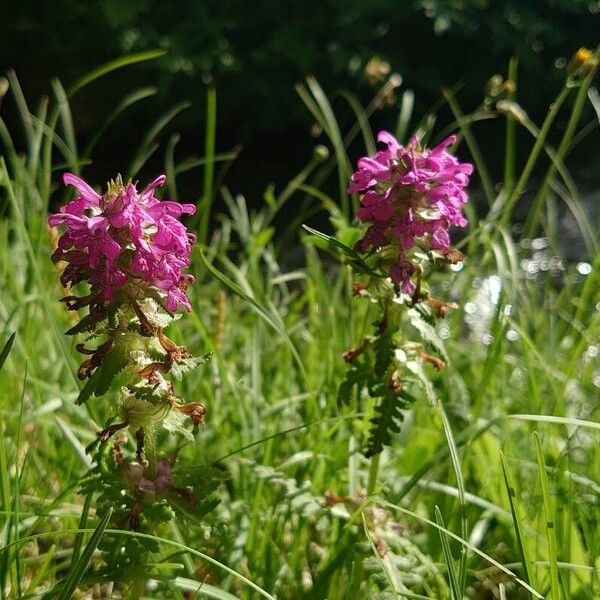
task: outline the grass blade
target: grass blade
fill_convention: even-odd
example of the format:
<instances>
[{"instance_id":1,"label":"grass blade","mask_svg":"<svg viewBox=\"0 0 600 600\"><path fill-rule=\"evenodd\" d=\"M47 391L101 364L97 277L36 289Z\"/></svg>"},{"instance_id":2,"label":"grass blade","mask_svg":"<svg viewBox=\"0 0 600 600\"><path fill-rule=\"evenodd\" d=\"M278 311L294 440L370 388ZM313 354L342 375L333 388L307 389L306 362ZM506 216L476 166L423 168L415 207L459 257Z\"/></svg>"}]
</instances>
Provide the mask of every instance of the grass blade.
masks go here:
<instances>
[{"instance_id":1,"label":"grass blade","mask_svg":"<svg viewBox=\"0 0 600 600\"><path fill-rule=\"evenodd\" d=\"M442 421L452 463L457 483L458 495L460 507L461 534L464 539L468 539L468 523L466 513L465 486L457 449L453 434L444 409L439 399L437 405L437 409ZM464 590L466 586L466 580L468 553L466 547L461 546L461 556L458 577L458 594L457 599L462 599Z\"/></svg>"},{"instance_id":2,"label":"grass blade","mask_svg":"<svg viewBox=\"0 0 600 600\"><path fill-rule=\"evenodd\" d=\"M76 93L94 81L114 71L130 65L158 58L164 56L168 50L158 49L123 56L108 62L94 69L77 80L68 90L67 94L69 98L73 97Z\"/></svg>"},{"instance_id":3,"label":"grass blade","mask_svg":"<svg viewBox=\"0 0 600 600\"><path fill-rule=\"evenodd\" d=\"M218 600L237 600L237 597L212 585L205 583L182 577L176 577L172 582L175 587L182 590L193 593L197 596L211 598Z\"/></svg>"},{"instance_id":4,"label":"grass blade","mask_svg":"<svg viewBox=\"0 0 600 600\"><path fill-rule=\"evenodd\" d=\"M572 418L549 415L521 414L514 414L512 415L507 415L507 418L525 421L530 421L546 423L559 424L570 426L581 427L600 430L600 423L591 421Z\"/></svg>"},{"instance_id":5,"label":"grass blade","mask_svg":"<svg viewBox=\"0 0 600 600\"><path fill-rule=\"evenodd\" d=\"M159 119L154 124L147 132L142 141L131 162L128 172L128 177L133 178L144 165L150 156L155 152L159 145L154 140L166 126L181 112L191 106L191 102L185 101L174 106Z\"/></svg>"},{"instance_id":6,"label":"grass blade","mask_svg":"<svg viewBox=\"0 0 600 600\"><path fill-rule=\"evenodd\" d=\"M134 91L126 95L106 118L104 122L92 137L86 146L83 152L83 160L89 158L92 151L99 142L106 131L115 120L132 105L157 93L157 88L149 86Z\"/></svg>"},{"instance_id":7,"label":"grass blade","mask_svg":"<svg viewBox=\"0 0 600 600\"><path fill-rule=\"evenodd\" d=\"M447 568L448 576L453 600L462 600L462 596L459 584L459 578L456 573L454 562L448 540L446 535L443 531L445 528L444 522L439 508L436 504L435 508L436 520L440 528L438 531L440 538Z\"/></svg>"},{"instance_id":8,"label":"grass blade","mask_svg":"<svg viewBox=\"0 0 600 600\"><path fill-rule=\"evenodd\" d=\"M413 90L405 90L402 96L401 105L395 132L396 137L400 143L406 143L408 140L408 129L411 117L413 112L415 96Z\"/></svg>"},{"instance_id":9,"label":"grass blade","mask_svg":"<svg viewBox=\"0 0 600 600\"><path fill-rule=\"evenodd\" d=\"M56 600L69 600L72 596L86 571L93 555L109 523L112 513L112 507L104 515L97 526L76 563L70 570L64 583L59 583L60 590Z\"/></svg>"},{"instance_id":10,"label":"grass blade","mask_svg":"<svg viewBox=\"0 0 600 600\"><path fill-rule=\"evenodd\" d=\"M13 344L16 336L16 332L13 332L9 338L0 352L0 372L9 354Z\"/></svg>"},{"instance_id":11,"label":"grass blade","mask_svg":"<svg viewBox=\"0 0 600 600\"><path fill-rule=\"evenodd\" d=\"M487 166L483 158L479 145L465 120L465 117L454 95L450 90L444 89L443 92L445 98L453 113L455 118L459 124L460 130L464 137L476 167L476 171L480 178L487 201L490 207L493 203L495 196L493 185Z\"/></svg>"},{"instance_id":12,"label":"grass blade","mask_svg":"<svg viewBox=\"0 0 600 600\"><path fill-rule=\"evenodd\" d=\"M540 479L542 489L544 513L549 550L550 575L551 585L550 593L548 597L557 600L562 598L561 588L559 583L558 560L558 553L556 537L554 513L550 497L546 467L540 438L537 432L534 432L534 440Z\"/></svg>"},{"instance_id":13,"label":"grass blade","mask_svg":"<svg viewBox=\"0 0 600 600\"><path fill-rule=\"evenodd\" d=\"M247 294L238 285L217 269L208 261L203 252L200 252L200 257L203 264L206 269L229 289L241 298L245 300L259 316L279 334L285 342L292 353L296 362L303 379L306 381L306 370L299 353L286 330L280 316L276 314L261 305L258 301Z\"/></svg>"},{"instance_id":14,"label":"grass blade","mask_svg":"<svg viewBox=\"0 0 600 600\"><path fill-rule=\"evenodd\" d=\"M65 157L70 164L70 169L74 174L79 174L79 169L78 154L74 127L68 99L64 90L58 79L52 80L52 88L55 96L64 135L64 140L68 150L68 156Z\"/></svg>"},{"instance_id":15,"label":"grass blade","mask_svg":"<svg viewBox=\"0 0 600 600\"><path fill-rule=\"evenodd\" d=\"M524 543L524 534L522 526L522 519L521 512L515 489L506 461L504 454L500 450L500 457L504 481L507 493L515 531L515 535L523 569L523 577L526 582L531 583L531 569Z\"/></svg>"},{"instance_id":16,"label":"grass blade","mask_svg":"<svg viewBox=\"0 0 600 600\"><path fill-rule=\"evenodd\" d=\"M345 91L340 92L340 95L347 101L354 113L362 134L365 147L368 155L371 156L376 153L376 146L374 137L368 119L366 112L355 95Z\"/></svg>"},{"instance_id":17,"label":"grass blade","mask_svg":"<svg viewBox=\"0 0 600 600\"><path fill-rule=\"evenodd\" d=\"M443 526L427 518L420 515L415 512L395 504L382 500L378 500L379 503L392 509L412 517L418 521L433 527L466 546L473 552L513 579L514 581L534 595L538 599L543 600L543 596L509 569L493 558Z\"/></svg>"}]
</instances>

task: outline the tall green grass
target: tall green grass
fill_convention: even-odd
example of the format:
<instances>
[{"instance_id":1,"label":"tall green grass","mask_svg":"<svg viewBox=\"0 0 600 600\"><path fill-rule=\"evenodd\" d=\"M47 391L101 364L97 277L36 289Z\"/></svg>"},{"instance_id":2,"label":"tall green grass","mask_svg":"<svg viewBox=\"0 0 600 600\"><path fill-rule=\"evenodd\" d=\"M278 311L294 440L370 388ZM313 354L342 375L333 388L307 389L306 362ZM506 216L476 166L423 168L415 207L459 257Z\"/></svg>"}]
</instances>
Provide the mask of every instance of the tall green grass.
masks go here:
<instances>
[{"instance_id":1,"label":"tall green grass","mask_svg":"<svg viewBox=\"0 0 600 600\"><path fill-rule=\"evenodd\" d=\"M227 210L216 218L213 207L215 162L232 160L236 153L216 152L216 98L209 93L205 157L177 159L175 134L165 146L165 168L170 177L169 195L178 198L177 176L198 167L205 174L199 209L202 246L196 249L192 271L199 281L191 292L194 310L171 334L197 354L212 352L213 360L180 384L183 396L208 405L207 423L193 443L177 449L183 462L207 464L219 461L231 474L221 490L222 503L203 520L172 524L152 537L157 546L145 566L123 571L101 564L95 549L109 522L76 489L90 462L85 451L111 407L98 403L76 408L75 343L62 333L73 324L57 300L61 295L46 218L50 201L63 193L54 187L62 170L85 171L104 132L132 105L152 95L153 89L131 90L108 114L92 144L80 151L68 98L113 70L155 56L150 52L103 66L66 89L55 81L49 96L30 109L12 73L9 99L17 108L26 145L21 150L0 118L0 348L0 589L4 598L62 598L77 589L104 597L205 598L511 598L594 599L600 596L599 478L600 286L597 225L590 222L575 183L567 170L569 151L596 127L578 125L583 85L566 90L562 111L570 110L568 141L552 148L546 130L524 118L513 92L504 105L485 104L467 115L453 90L445 93L462 140L456 150L475 161L490 208L471 214L471 227L460 247L468 253L461 268L432 278L437 295L460 303L437 331L450 361L444 372L425 371L422 392L396 441L378 459L379 478L369 480L369 463L361 454L373 407L359 412L357 399L341 412L334 401L344 367L341 353L361 338L372 317L368 303L351 297L351 267L337 266L311 243L295 244L301 223L317 212L327 213L341 242L353 236L352 212L357 200L344 191L352 163L347 148L373 144L368 120L377 103L363 109L351 93L329 98L313 78L297 89L321 128L331 156L321 148L285 190L267 189L264 206L250 209L244 198L219 189ZM555 208L557 199L575 216L587 253L576 265L561 257L561 229ZM128 168L132 177L159 148L161 137L177 112L189 106L180 104L151 124ZM506 128L505 164L499 169L485 168L486 140L477 138L477 122L486 119ZM533 165L547 169L522 239L510 229L514 207L523 200ZM416 124L412 116L413 95L406 89L399 106L398 133L418 131L435 140L435 112ZM530 158L518 165L515 127L532 137ZM345 133L335 115L348 107L357 117L357 125ZM276 232L272 220L284 209L290 224ZM496 171L504 173L504 187L486 177ZM164 451L175 451L168 438L160 440ZM333 173L335 196L326 194Z\"/></svg>"}]
</instances>

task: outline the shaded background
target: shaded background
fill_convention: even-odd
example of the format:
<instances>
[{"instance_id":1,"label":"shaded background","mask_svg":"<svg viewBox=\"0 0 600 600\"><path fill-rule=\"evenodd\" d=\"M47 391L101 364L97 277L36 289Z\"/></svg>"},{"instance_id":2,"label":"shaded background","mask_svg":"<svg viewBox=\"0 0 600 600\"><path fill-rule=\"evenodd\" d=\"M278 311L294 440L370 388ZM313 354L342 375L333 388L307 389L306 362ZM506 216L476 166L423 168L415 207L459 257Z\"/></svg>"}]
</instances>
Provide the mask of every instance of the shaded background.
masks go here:
<instances>
[{"instance_id":1,"label":"shaded background","mask_svg":"<svg viewBox=\"0 0 600 600\"><path fill-rule=\"evenodd\" d=\"M32 109L41 95L49 92L51 77L58 76L65 86L98 65L123 54L158 48L169 49L166 57L119 71L94 83L75 98L72 106L76 130L85 141L124 95L141 86L154 85L159 93L135 106L107 132L84 174L95 182L113 175L131 155L150 124L176 103L189 98L193 106L181 113L163 139L173 130L183 133L177 156L202 153L205 88L213 82L218 90L217 151L225 151L241 143L243 151L229 172L226 180L234 192L245 192L252 202L270 181L281 187L306 163L316 142L311 132L312 118L295 92L293 85L312 73L332 98L343 128L354 121L346 102L333 94L342 87L357 94L364 106L376 93L378 84L364 72L374 58L390 65L390 73L400 73L403 82L396 95L372 117L375 127L395 127L400 95L405 88L415 91L415 123L439 98L442 87L460 84L459 99L465 113L479 105L484 85L493 73L506 73L509 56L519 57L519 101L538 124L563 81L565 64L578 47L598 43L600 0L332 0L319 2L271 0L248 2L241 0L179 0L175 2L106 0L0 1L0 71L14 68ZM502 157L503 131L501 125L478 125L486 141L484 151L492 159ZM590 147L571 158L584 180L593 178ZM184 177L184 191L192 197L200 195L200 172ZM1 114L11 127L15 120L14 109L5 101ZM161 168L162 148L142 174ZM452 120L443 108L437 124ZM590 106L582 124L594 115Z\"/></svg>"}]
</instances>

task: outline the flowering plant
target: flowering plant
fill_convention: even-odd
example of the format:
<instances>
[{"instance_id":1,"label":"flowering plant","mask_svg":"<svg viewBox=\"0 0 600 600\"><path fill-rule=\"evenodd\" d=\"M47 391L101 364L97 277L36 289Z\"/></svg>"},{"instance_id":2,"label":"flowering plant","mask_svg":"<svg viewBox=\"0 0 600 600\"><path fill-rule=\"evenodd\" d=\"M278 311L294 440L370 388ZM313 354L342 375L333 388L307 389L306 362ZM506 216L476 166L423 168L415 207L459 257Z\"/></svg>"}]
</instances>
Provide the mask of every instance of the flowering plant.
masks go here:
<instances>
[{"instance_id":1,"label":"flowering plant","mask_svg":"<svg viewBox=\"0 0 600 600\"><path fill-rule=\"evenodd\" d=\"M87 381L77 397L80 404L93 397L105 396L111 400L110 419L89 449L96 457L96 464L84 482L84 489L90 493L100 491L99 503L114 509L117 524L127 522L131 528L142 531L171 516L174 507L197 511L214 486L208 485L207 468L177 469L174 456L159 458L155 447L158 431L162 428L193 440L189 425L195 428L202 424L206 410L200 402L186 403L176 395L171 377L180 378L186 371L203 363L207 357L193 358L186 348L168 338L164 330L178 316L173 314L179 307L190 312L191 306L185 290L195 279L185 271L190 265L190 254L195 238L178 219L195 212L195 205L159 200L154 191L165 182L165 175L159 176L140 192L133 182L124 183L120 176L110 182L102 196L80 178L68 172L63 181L77 190L77 197L48 218L50 227L66 227L52 256L52 261L67 263L60 278L63 286L71 289L63 300L69 310L87 309L87 313L67 334L86 333L93 348L78 343L77 350L86 356L78 370L78 378ZM138 553L120 552L126 561L135 561ZM127 544L140 544L136 538L127 538ZM112 445L108 442L117 432L121 432ZM88 288L81 294L76 294L86 283ZM133 441L135 452L127 451Z\"/></svg>"},{"instance_id":2,"label":"flowering plant","mask_svg":"<svg viewBox=\"0 0 600 600\"><path fill-rule=\"evenodd\" d=\"M411 388L424 388L431 401L435 401L430 380L423 369L424 362L439 370L446 366L447 358L443 344L433 326L435 318L441 318L458 305L431 297L424 277L430 268L462 260L462 254L450 245L450 228L467 226L463 208L468 199L466 190L473 168L471 164L461 162L447 150L457 139L452 135L432 149L423 146L416 136L404 147L389 132L381 131L377 140L386 146L374 155L360 158L357 171L352 174L348 193L359 193L360 206L355 214L358 220L369 226L358 233L358 241L352 249L336 239L307 228L315 239L325 240L329 248L341 251L355 269L354 296L366 298L378 305L380 311L372 332L342 355L349 367L338 391L338 404L350 404L353 398L367 396L376 403L365 454L376 457L391 440L391 432L398 432L406 410L415 400ZM376 477L377 465L375 460L371 489ZM415 331L420 335L421 342L412 340Z\"/></svg>"}]
</instances>

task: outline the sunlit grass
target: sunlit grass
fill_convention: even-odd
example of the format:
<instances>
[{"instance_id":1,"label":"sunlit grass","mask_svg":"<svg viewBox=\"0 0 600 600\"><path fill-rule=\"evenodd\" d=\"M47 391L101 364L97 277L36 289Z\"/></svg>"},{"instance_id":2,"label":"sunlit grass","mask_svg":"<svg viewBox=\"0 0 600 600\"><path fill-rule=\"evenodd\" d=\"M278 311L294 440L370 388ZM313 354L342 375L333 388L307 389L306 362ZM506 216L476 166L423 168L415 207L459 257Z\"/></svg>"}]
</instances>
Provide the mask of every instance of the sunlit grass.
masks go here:
<instances>
[{"instance_id":1,"label":"sunlit grass","mask_svg":"<svg viewBox=\"0 0 600 600\"><path fill-rule=\"evenodd\" d=\"M50 255L55 244L45 223L53 183L64 168L80 172L93 156L93 146L80 152L67 98L111 70L153 56L146 54L100 68L64 91L60 83L32 112L12 75L10 82L27 142L21 154L2 120L0 174L0 348L16 333L9 352L0 353L0 537L0 588L5 597L67 597L71 589L91 590L96 584L104 596L126 594L182 598L185 591L212 598L461 598L597 598L600 593L600 539L597 532L600 467L598 411L600 392L600 267L598 225L590 222L566 165L580 118L573 115L556 151L548 144L544 127L514 119L516 105L482 107L466 117L452 92L446 93L465 143L457 151L478 162L486 160L485 140L477 140L477 118L484 116L506 123L509 145L517 125L534 136L532 162L546 161L546 174L524 237L510 229L512 211L530 177L530 163L516 164L514 148L506 147L505 188L481 181L490 202L489 211L472 215L470 231L460 246L468 254L461 267L432 279L437 296L456 300L462 307L450 313L438 330L450 360L444 372L426 371L432 387L424 387L393 446L380 455L378 482L369 496L369 463L362 454L373 407L362 413L356 401L339 410L335 398L344 367L340 354L359 340L372 319L367 302L351 297L351 267L336 267L309 242L293 248L303 264L291 267L281 240L298 239L301 223L318 210L328 213L341 239L350 227L354 199L345 193L350 164L347 151L358 135L369 145L368 110L360 113L350 94L345 97L360 119L347 136L340 128L331 101L313 78L298 91L323 130L332 158L321 152L282 193L267 192L264 207L250 211L244 199L221 190L228 213L210 220L211 237L195 253L192 271L199 281L190 292L194 311L171 334L198 356L211 351L213 360L179 384L183 397L208 405L206 424L194 443L178 449L181 461L202 464L219 461L232 475L220 488L221 504L203 520L174 523L155 533L159 549L140 569L119 572L101 563L94 550L108 523L76 491L90 461L85 451L112 407L93 400L77 408L76 343L62 334L73 324L57 299L63 294ZM176 174L202 167L205 178L199 215L211 214L215 162L233 160L235 153L218 154L214 145L216 108L209 102L206 159L175 159L175 141L167 146L165 170L172 175L169 192L177 194ZM555 198L562 200L581 228L584 252L576 264L563 258ZM131 160L130 174L134 176L158 147L158 137L183 104L158 119ZM397 125L403 131L420 130L435 138L434 117L412 124L408 90ZM107 125L152 90L138 90L121 101L107 119ZM592 77L563 93L578 112ZM283 209L291 225L274 230L271 223ZM173 442L165 437L161 447L174 452ZM334 169L333 186L324 184Z\"/></svg>"}]
</instances>

